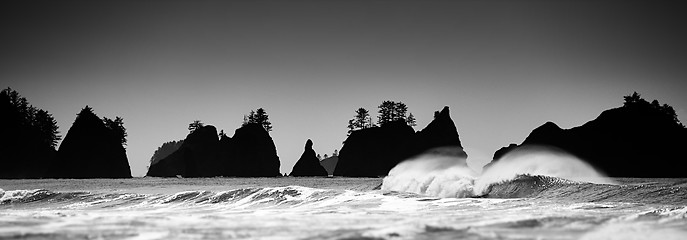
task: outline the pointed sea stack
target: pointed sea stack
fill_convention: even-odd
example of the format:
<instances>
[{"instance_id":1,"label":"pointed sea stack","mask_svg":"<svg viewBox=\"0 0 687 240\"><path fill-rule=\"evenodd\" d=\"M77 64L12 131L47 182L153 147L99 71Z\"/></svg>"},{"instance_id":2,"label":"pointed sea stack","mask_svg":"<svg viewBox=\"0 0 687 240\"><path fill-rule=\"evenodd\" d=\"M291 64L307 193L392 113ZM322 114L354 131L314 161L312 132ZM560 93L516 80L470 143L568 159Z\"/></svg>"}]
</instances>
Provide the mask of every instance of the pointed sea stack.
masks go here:
<instances>
[{"instance_id":1,"label":"pointed sea stack","mask_svg":"<svg viewBox=\"0 0 687 240\"><path fill-rule=\"evenodd\" d=\"M290 176L300 177L319 176L328 176L328 174L324 167L320 164L319 160L316 156L315 152L312 148L313 143L309 138L306 142L304 151L301 157L296 163L293 168Z\"/></svg>"},{"instance_id":2,"label":"pointed sea stack","mask_svg":"<svg viewBox=\"0 0 687 240\"><path fill-rule=\"evenodd\" d=\"M462 150L456 156L463 157L468 156L464 153L454 122L450 119L449 107L445 107L425 129L417 133L402 120L387 123L382 126L353 131L346 141L339 154L339 160L333 174L337 176L360 177L373 177L386 176L391 169L402 161L432 149L442 147L458 147Z\"/></svg>"},{"instance_id":3,"label":"pointed sea stack","mask_svg":"<svg viewBox=\"0 0 687 240\"><path fill-rule=\"evenodd\" d=\"M511 151L524 146L549 146L561 149L589 163L611 177L648 177L652 178L669 177L687 177L687 172L678 166L684 166L684 150L687 145L687 129L676 121L676 117L665 113L666 106L660 107L657 102L650 104L642 99L635 102L627 103L622 107L604 111L595 119L581 126L570 129L562 129L552 122L548 122L532 131L530 135L519 145L513 145L501 149L494 154L494 159L490 165L496 162L504 155Z\"/></svg>"},{"instance_id":4,"label":"pointed sea stack","mask_svg":"<svg viewBox=\"0 0 687 240\"><path fill-rule=\"evenodd\" d=\"M91 108L87 106L79 114L66 135L57 152L57 158L48 173L48 177L59 178L131 178L131 174L126 152L119 139L105 125L102 120L93 113Z\"/></svg>"},{"instance_id":5,"label":"pointed sea stack","mask_svg":"<svg viewBox=\"0 0 687 240\"><path fill-rule=\"evenodd\" d=\"M462 147L458 132L454 122L453 121L450 116L449 107L445 106L438 115L436 115L434 120L428 124L429 125L416 134L417 138L414 144L415 148L415 154L419 154L431 149L441 147ZM456 157L467 158L467 154L463 151L460 151Z\"/></svg>"}]
</instances>

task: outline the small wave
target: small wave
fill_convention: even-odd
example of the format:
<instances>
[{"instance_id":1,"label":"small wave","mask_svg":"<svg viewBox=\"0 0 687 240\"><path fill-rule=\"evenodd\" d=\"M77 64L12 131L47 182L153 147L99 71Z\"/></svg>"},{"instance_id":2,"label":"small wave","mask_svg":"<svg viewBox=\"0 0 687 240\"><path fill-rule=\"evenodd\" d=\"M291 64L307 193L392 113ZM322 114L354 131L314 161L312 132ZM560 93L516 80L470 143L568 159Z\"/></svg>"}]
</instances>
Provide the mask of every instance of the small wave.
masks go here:
<instances>
[{"instance_id":1,"label":"small wave","mask_svg":"<svg viewBox=\"0 0 687 240\"><path fill-rule=\"evenodd\" d=\"M50 197L56 194L48 190L38 189L34 189L32 190L21 190L1 191L2 195L0 198L0 204L5 204L22 203L38 201Z\"/></svg>"},{"instance_id":2,"label":"small wave","mask_svg":"<svg viewBox=\"0 0 687 240\"><path fill-rule=\"evenodd\" d=\"M296 186L288 186L286 187L262 188L244 188L219 192L203 191L185 191L172 194L154 195L115 193L63 192L54 192L42 189L4 191L0 193L0 205L16 205L32 203L57 205L51 207L62 207L72 209L94 207L133 206L183 206L206 205L222 205L234 207L266 207L282 205L292 206L306 204L317 204L329 200L336 202L354 193L348 190L338 190L318 189Z\"/></svg>"}]
</instances>

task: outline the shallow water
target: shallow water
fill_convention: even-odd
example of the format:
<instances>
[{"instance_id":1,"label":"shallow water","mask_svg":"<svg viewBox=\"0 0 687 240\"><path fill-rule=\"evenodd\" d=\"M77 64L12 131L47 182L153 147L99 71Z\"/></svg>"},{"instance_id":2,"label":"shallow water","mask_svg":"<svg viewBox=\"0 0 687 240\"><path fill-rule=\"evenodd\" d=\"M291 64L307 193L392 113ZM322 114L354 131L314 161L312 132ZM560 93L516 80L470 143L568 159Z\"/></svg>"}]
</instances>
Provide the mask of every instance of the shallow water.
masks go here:
<instances>
[{"instance_id":1,"label":"shallow water","mask_svg":"<svg viewBox=\"0 0 687 240\"><path fill-rule=\"evenodd\" d=\"M512 180L492 185L482 197L441 198L409 193L381 190L382 179L344 178L238 178L164 179L158 178L66 180L0 180L0 229L0 239L683 239L687 238L687 179L612 179L617 185L584 183L543 176L520 176Z\"/></svg>"}]
</instances>

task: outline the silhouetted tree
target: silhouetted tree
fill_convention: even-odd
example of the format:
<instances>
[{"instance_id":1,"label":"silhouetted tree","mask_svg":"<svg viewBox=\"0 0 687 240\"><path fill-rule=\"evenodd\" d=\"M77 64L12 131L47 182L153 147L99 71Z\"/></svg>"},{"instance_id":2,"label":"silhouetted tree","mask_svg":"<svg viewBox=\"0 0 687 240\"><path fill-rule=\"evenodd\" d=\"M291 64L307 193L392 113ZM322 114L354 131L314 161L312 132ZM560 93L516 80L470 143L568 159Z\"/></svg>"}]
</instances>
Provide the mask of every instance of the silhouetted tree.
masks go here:
<instances>
[{"instance_id":1,"label":"silhouetted tree","mask_svg":"<svg viewBox=\"0 0 687 240\"><path fill-rule=\"evenodd\" d=\"M416 124L416 120L413 114L411 112L406 119L406 122L408 126L414 127L418 124Z\"/></svg>"},{"instance_id":2,"label":"silhouetted tree","mask_svg":"<svg viewBox=\"0 0 687 240\"><path fill-rule=\"evenodd\" d=\"M624 96L624 102L623 107L634 108L643 108L650 109L660 115L672 120L676 124L684 128L685 127L679 120L676 112L673 107L667 104L661 105L658 100L654 100L650 103L646 100L642 98L640 94L634 91L632 95Z\"/></svg>"},{"instance_id":3,"label":"silhouetted tree","mask_svg":"<svg viewBox=\"0 0 687 240\"><path fill-rule=\"evenodd\" d=\"M123 119L123 118L117 116L114 120L110 119L111 118L103 117L102 119L106 127L119 139L121 144L124 146L127 144L127 139L126 139L128 135L124 126Z\"/></svg>"},{"instance_id":4,"label":"silhouetted tree","mask_svg":"<svg viewBox=\"0 0 687 240\"><path fill-rule=\"evenodd\" d=\"M200 120L194 120L193 122L189 124L188 129L190 133L193 133L195 130L204 126L204 122L203 124Z\"/></svg>"},{"instance_id":5,"label":"silhouetted tree","mask_svg":"<svg viewBox=\"0 0 687 240\"><path fill-rule=\"evenodd\" d=\"M16 91L10 88L0 90L0 132L3 136L0 140L0 178L35 178L44 177L46 172L54 158L56 143L61 139L58 129L57 123L51 114L46 111L30 105L27 99L23 97Z\"/></svg>"},{"instance_id":6,"label":"silhouetted tree","mask_svg":"<svg viewBox=\"0 0 687 240\"><path fill-rule=\"evenodd\" d=\"M624 96L624 106L630 106L638 104L640 104L643 102L647 102L643 99L642 99L640 94L636 92L633 92L633 94L626 96Z\"/></svg>"},{"instance_id":7,"label":"silhouetted tree","mask_svg":"<svg viewBox=\"0 0 687 240\"><path fill-rule=\"evenodd\" d=\"M349 129L348 133L350 134L352 131L362 129L373 127L374 125L367 109L361 107L355 111L356 114L353 119L349 120L348 129Z\"/></svg>"},{"instance_id":8,"label":"silhouetted tree","mask_svg":"<svg viewBox=\"0 0 687 240\"><path fill-rule=\"evenodd\" d=\"M377 124L381 126L387 123L399 120L406 120L407 107L404 103L400 102L388 101L382 101L382 104L378 106L379 110L378 120Z\"/></svg>"},{"instance_id":9,"label":"silhouetted tree","mask_svg":"<svg viewBox=\"0 0 687 240\"><path fill-rule=\"evenodd\" d=\"M7 118L11 118L10 120L15 122L20 129L12 129L13 132L21 129L26 132L20 134L28 134L39 139L40 142L54 149L61 138L59 134L57 122L49 112L30 105L26 98L22 97L18 92L8 87L7 89L0 91L0 100L5 104L9 103L8 112L2 114L3 117Z\"/></svg>"},{"instance_id":10,"label":"silhouetted tree","mask_svg":"<svg viewBox=\"0 0 687 240\"><path fill-rule=\"evenodd\" d=\"M251 110L251 111L248 115L244 115L244 119L242 125L243 126L244 126L250 123L256 123L262 125L264 129L268 132L272 130L271 122L269 121L269 117L265 110L263 108L259 108L255 111Z\"/></svg>"}]
</instances>

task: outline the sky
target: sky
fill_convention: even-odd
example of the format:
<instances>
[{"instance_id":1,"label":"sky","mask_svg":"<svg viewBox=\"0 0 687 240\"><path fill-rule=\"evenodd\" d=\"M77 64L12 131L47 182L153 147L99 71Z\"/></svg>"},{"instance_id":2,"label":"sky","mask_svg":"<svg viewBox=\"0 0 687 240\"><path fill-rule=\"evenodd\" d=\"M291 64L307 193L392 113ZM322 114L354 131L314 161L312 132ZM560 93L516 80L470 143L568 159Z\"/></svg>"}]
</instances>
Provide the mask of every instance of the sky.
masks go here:
<instances>
[{"instance_id":1,"label":"sky","mask_svg":"<svg viewBox=\"0 0 687 240\"><path fill-rule=\"evenodd\" d=\"M368 108L376 118L377 106L384 100L403 101L417 119L415 130L420 130L432 120L433 112L448 105L473 169L479 169L490 160L494 151L511 143L520 143L535 128L551 120L563 128L576 127L595 118L604 110L621 106L624 96L636 91L649 101L656 99L675 108L681 121L687 123L687 16L679 1L288 1L148 1L8 1L0 9L0 88L14 88L33 105L52 113L65 136L80 109L89 104L100 117L123 117L128 134L127 153L133 176L144 176L152 154L163 142L185 139L188 124L197 119L231 135L241 124L244 114L261 107L268 112L273 127L272 135L281 161L281 173L289 173L301 154L307 139L312 139L316 153L324 155L341 148L347 133L347 123L359 107Z\"/></svg>"}]
</instances>

